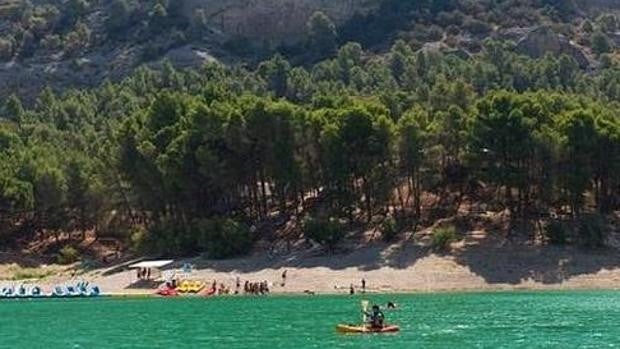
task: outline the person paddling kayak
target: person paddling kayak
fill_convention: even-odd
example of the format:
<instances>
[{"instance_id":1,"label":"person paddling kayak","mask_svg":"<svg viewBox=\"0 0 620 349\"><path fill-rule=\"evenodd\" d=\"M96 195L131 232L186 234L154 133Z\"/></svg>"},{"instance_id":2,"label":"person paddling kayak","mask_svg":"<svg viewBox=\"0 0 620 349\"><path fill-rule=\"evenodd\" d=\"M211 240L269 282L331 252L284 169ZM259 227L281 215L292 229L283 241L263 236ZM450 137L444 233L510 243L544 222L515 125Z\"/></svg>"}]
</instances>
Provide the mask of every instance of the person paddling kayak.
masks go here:
<instances>
[{"instance_id":1,"label":"person paddling kayak","mask_svg":"<svg viewBox=\"0 0 620 349\"><path fill-rule=\"evenodd\" d=\"M362 325L346 324L340 324L336 326L336 331L343 333L391 333L400 331L399 326L393 325L387 325L383 322L385 318L383 313L378 305L373 305L370 312L367 311L369 303L366 299L361 301L363 320Z\"/></svg>"},{"instance_id":2,"label":"person paddling kayak","mask_svg":"<svg viewBox=\"0 0 620 349\"><path fill-rule=\"evenodd\" d=\"M366 315L368 320L367 321L368 324L371 328L376 329L380 329L384 327L384 321L385 317L383 313L378 305L374 305L372 306L372 310L369 314L369 312L363 311L364 315Z\"/></svg>"}]
</instances>

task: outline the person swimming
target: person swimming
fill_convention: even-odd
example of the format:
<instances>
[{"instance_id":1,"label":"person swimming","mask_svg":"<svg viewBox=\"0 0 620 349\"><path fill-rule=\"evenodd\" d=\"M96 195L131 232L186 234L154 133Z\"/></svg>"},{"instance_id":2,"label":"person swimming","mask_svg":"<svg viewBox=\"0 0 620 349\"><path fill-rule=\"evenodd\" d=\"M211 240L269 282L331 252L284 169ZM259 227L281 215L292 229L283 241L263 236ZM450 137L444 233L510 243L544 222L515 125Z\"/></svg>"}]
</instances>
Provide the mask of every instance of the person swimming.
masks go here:
<instances>
[{"instance_id":1,"label":"person swimming","mask_svg":"<svg viewBox=\"0 0 620 349\"><path fill-rule=\"evenodd\" d=\"M390 309L396 309L396 304L390 301L390 302L387 303L387 308Z\"/></svg>"}]
</instances>

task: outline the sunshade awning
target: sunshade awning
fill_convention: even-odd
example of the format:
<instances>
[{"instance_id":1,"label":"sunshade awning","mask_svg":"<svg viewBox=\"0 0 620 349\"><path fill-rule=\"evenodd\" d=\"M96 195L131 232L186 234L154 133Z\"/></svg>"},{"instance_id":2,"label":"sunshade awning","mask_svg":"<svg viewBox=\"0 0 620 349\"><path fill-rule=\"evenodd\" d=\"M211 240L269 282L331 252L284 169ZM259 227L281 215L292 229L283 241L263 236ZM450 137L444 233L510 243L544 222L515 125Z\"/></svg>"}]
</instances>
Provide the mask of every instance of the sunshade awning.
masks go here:
<instances>
[{"instance_id":1,"label":"sunshade awning","mask_svg":"<svg viewBox=\"0 0 620 349\"><path fill-rule=\"evenodd\" d=\"M138 268L161 268L168 265L173 263L175 261L171 260L157 260L155 261L145 261L130 265L129 268L133 269Z\"/></svg>"}]
</instances>

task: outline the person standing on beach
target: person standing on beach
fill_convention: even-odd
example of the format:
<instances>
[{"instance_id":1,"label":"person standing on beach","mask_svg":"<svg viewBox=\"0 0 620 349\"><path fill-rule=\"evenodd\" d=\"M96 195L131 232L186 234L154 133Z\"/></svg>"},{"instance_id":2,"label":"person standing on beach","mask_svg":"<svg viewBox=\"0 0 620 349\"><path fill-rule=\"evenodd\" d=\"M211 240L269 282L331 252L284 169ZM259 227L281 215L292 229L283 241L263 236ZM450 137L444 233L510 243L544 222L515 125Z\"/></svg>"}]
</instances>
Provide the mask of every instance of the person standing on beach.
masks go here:
<instances>
[{"instance_id":1,"label":"person standing on beach","mask_svg":"<svg viewBox=\"0 0 620 349\"><path fill-rule=\"evenodd\" d=\"M362 294L363 293L367 292L366 291L366 280L363 278L361 281Z\"/></svg>"},{"instance_id":2,"label":"person standing on beach","mask_svg":"<svg viewBox=\"0 0 620 349\"><path fill-rule=\"evenodd\" d=\"M350 284L350 295L354 295L355 294L355 290L353 284Z\"/></svg>"},{"instance_id":3,"label":"person standing on beach","mask_svg":"<svg viewBox=\"0 0 620 349\"><path fill-rule=\"evenodd\" d=\"M287 270L285 269L282 274L282 280L281 287L285 287L287 274Z\"/></svg>"}]
</instances>

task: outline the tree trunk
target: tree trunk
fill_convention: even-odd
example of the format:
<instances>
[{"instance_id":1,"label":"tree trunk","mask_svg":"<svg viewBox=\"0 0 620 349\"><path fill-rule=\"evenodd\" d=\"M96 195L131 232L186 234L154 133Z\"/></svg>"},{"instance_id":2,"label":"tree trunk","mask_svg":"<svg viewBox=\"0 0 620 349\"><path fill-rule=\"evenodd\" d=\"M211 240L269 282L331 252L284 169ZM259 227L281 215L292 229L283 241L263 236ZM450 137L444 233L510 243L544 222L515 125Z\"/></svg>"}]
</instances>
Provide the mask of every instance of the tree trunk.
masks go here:
<instances>
[{"instance_id":1,"label":"tree trunk","mask_svg":"<svg viewBox=\"0 0 620 349\"><path fill-rule=\"evenodd\" d=\"M415 174L414 195L414 201L416 216L419 219L421 216L421 180L420 176L419 169L416 169Z\"/></svg>"},{"instance_id":2,"label":"tree trunk","mask_svg":"<svg viewBox=\"0 0 620 349\"><path fill-rule=\"evenodd\" d=\"M261 170L260 173L261 197L262 195L261 202L262 210L263 214L263 218L267 216L268 209L267 198L266 187L267 185L264 170Z\"/></svg>"}]
</instances>

